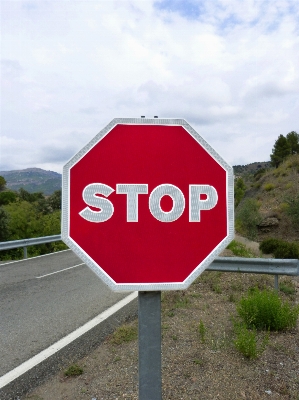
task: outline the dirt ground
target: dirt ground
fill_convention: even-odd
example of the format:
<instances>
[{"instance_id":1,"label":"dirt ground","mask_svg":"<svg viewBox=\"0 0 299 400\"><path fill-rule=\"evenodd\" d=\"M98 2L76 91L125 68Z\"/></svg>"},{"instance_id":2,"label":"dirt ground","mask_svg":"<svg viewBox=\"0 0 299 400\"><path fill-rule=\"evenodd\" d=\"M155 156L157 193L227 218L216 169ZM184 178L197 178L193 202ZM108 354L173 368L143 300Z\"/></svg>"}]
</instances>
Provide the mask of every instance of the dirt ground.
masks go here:
<instances>
[{"instance_id":1,"label":"dirt ground","mask_svg":"<svg viewBox=\"0 0 299 400\"><path fill-rule=\"evenodd\" d=\"M267 346L257 359L247 359L233 346L236 336L233 326L232 317L236 316L236 302L251 287L256 286L260 288L273 287L274 280L272 276L211 272L206 271L186 291L162 293L162 372L163 400L190 399L219 399L228 400L280 399L299 400L299 327L282 333L271 332ZM122 328L126 333L123 340L116 340L117 335L112 335L101 345L86 357L77 361L78 366L84 371L80 376L65 377L65 369L22 399L33 400L103 400L138 399L138 359L137 320ZM281 294L286 300L299 304L299 281L286 280L287 284L296 288L296 293L292 295ZM265 337L265 333L259 331L258 340L259 346Z\"/></svg>"}]
</instances>

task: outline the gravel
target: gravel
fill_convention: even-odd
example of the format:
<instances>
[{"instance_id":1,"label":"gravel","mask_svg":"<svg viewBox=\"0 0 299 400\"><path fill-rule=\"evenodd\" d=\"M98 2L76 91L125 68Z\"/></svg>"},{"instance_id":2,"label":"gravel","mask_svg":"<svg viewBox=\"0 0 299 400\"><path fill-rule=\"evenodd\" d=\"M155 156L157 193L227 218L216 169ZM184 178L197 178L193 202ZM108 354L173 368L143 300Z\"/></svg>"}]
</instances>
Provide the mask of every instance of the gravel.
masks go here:
<instances>
[{"instance_id":1,"label":"gravel","mask_svg":"<svg viewBox=\"0 0 299 400\"><path fill-rule=\"evenodd\" d=\"M299 400L299 336L298 328L282 333L271 332L268 346L259 358L251 360L246 358L235 349L233 342L235 336L231 317L236 315L236 302L251 286L266 287L273 287L273 277L259 275L205 272L187 291L162 293L162 373L163 399L175 400L180 399L223 399L228 400L253 399L278 399ZM70 399L103 400L138 399L138 340L115 345L111 335L100 346L87 356L76 362L83 368L83 374L76 377L65 377L62 371L22 399L41 400L66 400ZM295 279L296 295L285 297L296 304L299 299L299 282ZM205 329L205 334L200 335L198 329L200 320ZM137 329L137 320L130 324ZM258 333L261 341L264 334Z\"/></svg>"}]
</instances>

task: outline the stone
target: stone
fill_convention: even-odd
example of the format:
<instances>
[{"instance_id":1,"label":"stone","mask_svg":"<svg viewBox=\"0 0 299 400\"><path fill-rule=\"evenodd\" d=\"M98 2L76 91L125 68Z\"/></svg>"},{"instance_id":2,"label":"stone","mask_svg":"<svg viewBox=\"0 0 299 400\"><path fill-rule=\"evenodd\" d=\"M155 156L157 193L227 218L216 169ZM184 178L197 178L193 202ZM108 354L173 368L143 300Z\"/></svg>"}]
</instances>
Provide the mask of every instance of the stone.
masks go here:
<instances>
[{"instance_id":1,"label":"stone","mask_svg":"<svg viewBox=\"0 0 299 400\"><path fill-rule=\"evenodd\" d=\"M258 226L262 228L267 227L271 227L278 226L279 224L279 220L275 217L268 217L264 219L263 219L259 225Z\"/></svg>"}]
</instances>

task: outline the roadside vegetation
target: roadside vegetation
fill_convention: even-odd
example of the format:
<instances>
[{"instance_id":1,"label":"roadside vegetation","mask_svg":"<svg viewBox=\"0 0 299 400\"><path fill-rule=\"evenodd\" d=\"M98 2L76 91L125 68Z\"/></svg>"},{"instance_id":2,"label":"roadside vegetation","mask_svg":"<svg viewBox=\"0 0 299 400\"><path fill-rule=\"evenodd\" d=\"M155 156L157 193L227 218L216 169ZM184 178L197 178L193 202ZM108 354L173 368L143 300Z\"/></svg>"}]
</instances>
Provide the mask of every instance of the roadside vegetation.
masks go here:
<instances>
[{"instance_id":1,"label":"roadside vegetation","mask_svg":"<svg viewBox=\"0 0 299 400\"><path fill-rule=\"evenodd\" d=\"M280 135L274 144L270 158L272 163L256 163L245 166L236 166L235 171L236 176L235 185L235 228L238 233L250 239L260 242L263 253L270 254L277 258L298 258L299 236L299 134L293 131L284 136ZM264 240L279 240L271 250L265 250ZM241 185L243 191L239 190Z\"/></svg>"},{"instance_id":2,"label":"roadside vegetation","mask_svg":"<svg viewBox=\"0 0 299 400\"><path fill-rule=\"evenodd\" d=\"M0 176L0 241L8 241L60 234L61 228L61 190L55 191L51 196L44 196L42 192L30 193L21 188L17 191L12 191L7 189L5 179ZM61 242L51 243L28 247L28 257L36 256L68 248ZM0 260L19 259L23 257L23 248L7 250L0 252Z\"/></svg>"},{"instance_id":3,"label":"roadside vegetation","mask_svg":"<svg viewBox=\"0 0 299 400\"><path fill-rule=\"evenodd\" d=\"M278 293L273 290L274 283L273 276L205 271L187 290L162 292L162 365L163 399L176 399L221 398L236 400L244 398L253 399L267 399L270 393L274 398L298 400L299 384L297 371L299 361L298 344L298 294L295 290L295 282L289 278L281 280L280 289ZM64 368L54 377L26 397L33 400L36 395L45 400L56 398L75 399L96 398L113 399L117 398L138 399L138 352L137 321L133 320L116 329L101 345L87 356L74 362L84 371L82 375L71 374L66 378Z\"/></svg>"}]
</instances>

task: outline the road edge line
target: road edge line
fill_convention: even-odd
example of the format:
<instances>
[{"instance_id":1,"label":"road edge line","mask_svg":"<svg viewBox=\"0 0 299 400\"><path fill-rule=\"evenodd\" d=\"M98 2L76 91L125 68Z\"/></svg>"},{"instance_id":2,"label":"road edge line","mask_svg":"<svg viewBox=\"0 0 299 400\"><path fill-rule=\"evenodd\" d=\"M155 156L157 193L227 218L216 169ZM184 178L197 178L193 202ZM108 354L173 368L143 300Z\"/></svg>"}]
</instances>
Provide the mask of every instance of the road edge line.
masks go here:
<instances>
[{"instance_id":1,"label":"road edge line","mask_svg":"<svg viewBox=\"0 0 299 400\"><path fill-rule=\"evenodd\" d=\"M64 349L75 341L81 338L95 328L107 321L121 311L138 297L138 292L133 292L85 324L56 342L55 343L7 373L0 377L0 395L2 390L11 385L11 384L36 367ZM121 322L129 316L116 318L112 325L114 329ZM13 396L26 393L26 389L23 388L22 393L13 393ZM111 327L107 329L104 333L105 337L107 332L111 331ZM4 397L7 394L12 395L11 391L9 390L10 393L3 393ZM64 364L66 360L64 356ZM34 378L37 378L36 373Z\"/></svg>"},{"instance_id":2,"label":"road edge line","mask_svg":"<svg viewBox=\"0 0 299 400\"><path fill-rule=\"evenodd\" d=\"M25 258L17 260L8 261L7 263L0 264L0 267L5 266L11 264L17 263L19 262L32 260L38 258L49 256L64 252L72 250L68 248L69 249L62 250L55 252L44 254L37 256Z\"/></svg>"}]
</instances>

